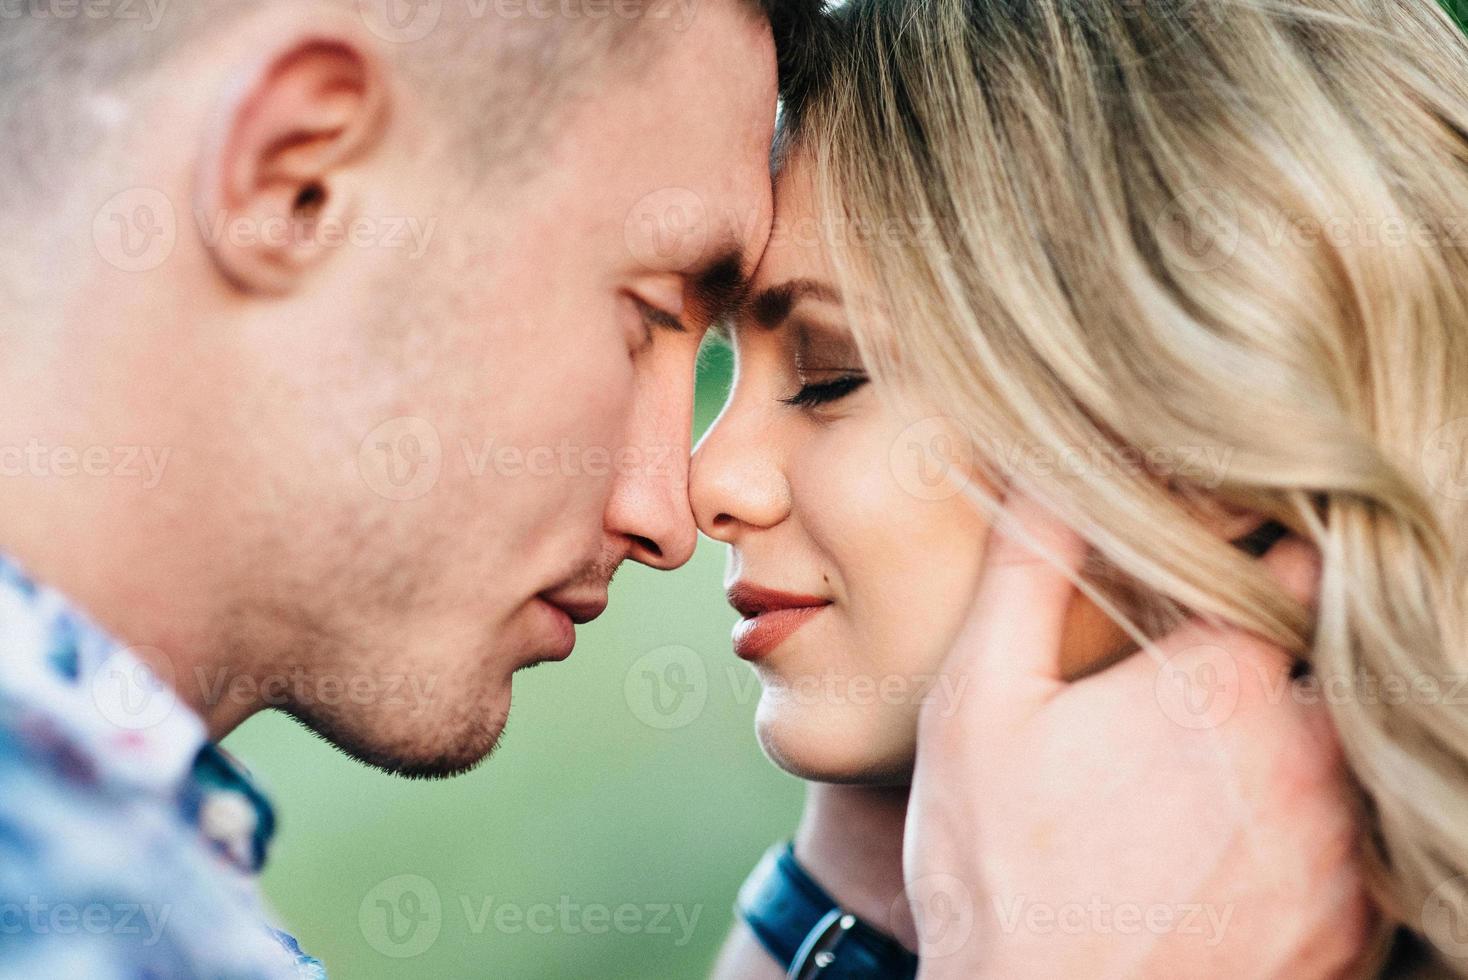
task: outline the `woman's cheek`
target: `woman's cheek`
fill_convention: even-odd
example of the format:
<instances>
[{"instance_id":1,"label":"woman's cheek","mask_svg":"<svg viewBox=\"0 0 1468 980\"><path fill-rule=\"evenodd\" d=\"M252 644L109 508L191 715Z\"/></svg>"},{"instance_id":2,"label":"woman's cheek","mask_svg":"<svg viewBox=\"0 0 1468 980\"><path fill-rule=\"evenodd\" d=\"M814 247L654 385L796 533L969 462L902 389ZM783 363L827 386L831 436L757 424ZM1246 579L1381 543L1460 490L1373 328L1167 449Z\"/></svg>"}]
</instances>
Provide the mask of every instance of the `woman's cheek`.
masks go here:
<instances>
[{"instance_id":1,"label":"woman's cheek","mask_svg":"<svg viewBox=\"0 0 1468 980\"><path fill-rule=\"evenodd\" d=\"M913 494L907 487L918 477L918 459L891 451L902 428L883 415L855 413L809 435L787 470L800 521L834 580L829 583L838 602L823 638L832 645L801 665L811 675L768 677L759 715L760 736L771 756L797 774L812 778L893 779L910 770L923 698L943 693L941 687L929 690L966 611L976 579L986 527L962 496L936 501Z\"/></svg>"},{"instance_id":2,"label":"woman's cheek","mask_svg":"<svg viewBox=\"0 0 1468 980\"><path fill-rule=\"evenodd\" d=\"M828 473L843 469L842 459L850 466L829 488L832 548L841 550L838 560L844 584L851 593L853 618L867 637L869 654L889 670L907 675L933 673L957 634L976 586L989 526L976 505L962 492L943 495L930 492L931 460L919 453L901 452L906 428L895 418L885 414L863 426L852 425L839 454L824 464Z\"/></svg>"},{"instance_id":3,"label":"woman's cheek","mask_svg":"<svg viewBox=\"0 0 1468 980\"><path fill-rule=\"evenodd\" d=\"M891 450L901 429L890 417L875 414L842 419L819 434L820 452L807 452L805 474L821 507L806 517L809 534L837 572L838 617L845 649L830 652L827 660L880 692L867 709L887 745L908 743L921 701L923 684L935 674L958 629L974 588L986 527L962 496L940 501L920 498L907 490L905 466L915 463Z\"/></svg>"}]
</instances>

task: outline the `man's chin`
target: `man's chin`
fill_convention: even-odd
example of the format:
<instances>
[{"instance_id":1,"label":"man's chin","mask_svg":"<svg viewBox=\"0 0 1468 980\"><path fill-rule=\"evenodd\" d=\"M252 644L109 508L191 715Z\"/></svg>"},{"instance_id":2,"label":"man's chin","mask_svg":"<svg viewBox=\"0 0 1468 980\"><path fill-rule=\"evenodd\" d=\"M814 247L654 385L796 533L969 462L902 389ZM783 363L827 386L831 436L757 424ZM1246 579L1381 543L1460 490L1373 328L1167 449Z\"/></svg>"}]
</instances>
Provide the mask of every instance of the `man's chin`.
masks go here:
<instances>
[{"instance_id":1,"label":"man's chin","mask_svg":"<svg viewBox=\"0 0 1468 980\"><path fill-rule=\"evenodd\" d=\"M498 747L507 721L508 705L474 718L462 714L451 722L441 718L426 718L405 728L403 719L394 718L382 725L372 725L372 719L356 719L356 725L339 718L316 718L294 711L290 712L297 721L314 734L357 761L388 774L415 780L447 779L470 772L491 756Z\"/></svg>"},{"instance_id":2,"label":"man's chin","mask_svg":"<svg viewBox=\"0 0 1468 980\"><path fill-rule=\"evenodd\" d=\"M435 780L452 778L472 771L491 756L498 746L500 740L496 737L483 747L467 751L444 752L437 755L428 757L382 752L369 754L342 749L358 761L389 774L412 780Z\"/></svg>"}]
</instances>

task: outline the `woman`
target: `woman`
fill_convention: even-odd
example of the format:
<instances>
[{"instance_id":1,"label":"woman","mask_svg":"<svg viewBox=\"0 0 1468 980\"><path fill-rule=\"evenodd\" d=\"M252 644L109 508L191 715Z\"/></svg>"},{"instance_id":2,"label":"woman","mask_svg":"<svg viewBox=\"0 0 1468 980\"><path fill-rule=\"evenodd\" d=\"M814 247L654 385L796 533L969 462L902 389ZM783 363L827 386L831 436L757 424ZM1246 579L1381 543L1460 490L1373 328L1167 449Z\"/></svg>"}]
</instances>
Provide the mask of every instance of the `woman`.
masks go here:
<instances>
[{"instance_id":1,"label":"woman","mask_svg":"<svg viewBox=\"0 0 1468 980\"><path fill-rule=\"evenodd\" d=\"M1236 623L1292 652L1327 702L1358 789L1366 829L1358 843L1384 927L1363 971L1468 977L1468 949L1437 913L1468 908L1468 712L1462 705L1468 541L1468 251L1468 45L1430 0L967 0L899 4L856 0L835 13L829 72L786 109L778 151L777 226L747 310L730 329L739 369L728 406L695 455L691 494L701 530L730 545L731 602L744 616L734 642L765 685L756 723L769 756L814 784L790 874L804 869L873 928L872 953L898 976L915 935L899 891L902 818L921 698L958 696L930 685L968 606L1000 488L1016 487L1042 501L1094 546L1064 645L1069 674L1078 677L1137 651L1192 613ZM1252 558L1287 531L1321 552L1318 607L1313 615L1283 592Z\"/></svg>"}]
</instances>

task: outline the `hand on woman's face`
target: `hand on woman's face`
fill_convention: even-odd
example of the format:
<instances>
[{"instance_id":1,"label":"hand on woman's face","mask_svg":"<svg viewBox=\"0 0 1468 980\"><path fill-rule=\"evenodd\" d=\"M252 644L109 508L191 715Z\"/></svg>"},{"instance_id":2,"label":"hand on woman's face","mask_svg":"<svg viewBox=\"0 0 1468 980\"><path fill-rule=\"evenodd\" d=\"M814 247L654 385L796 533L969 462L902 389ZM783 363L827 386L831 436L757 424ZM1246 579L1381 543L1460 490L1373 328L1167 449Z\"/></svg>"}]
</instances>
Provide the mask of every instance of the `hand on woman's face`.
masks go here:
<instances>
[{"instance_id":1,"label":"hand on woman's face","mask_svg":"<svg viewBox=\"0 0 1468 980\"><path fill-rule=\"evenodd\" d=\"M756 275L752 304L731 330L738 371L730 400L694 455L690 494L701 531L730 545L726 583L745 618L735 629L736 651L752 662L764 687L756 721L764 748L778 764L800 776L831 781L903 782L913 764L918 713L923 697L956 704L961 693L933 679L959 628L977 580L988 525L942 473L943 438L956 445L963 434L932 411L903 411L871 389L844 317L815 222L813 198L798 161L786 168L777 187L775 231Z\"/></svg>"}]
</instances>

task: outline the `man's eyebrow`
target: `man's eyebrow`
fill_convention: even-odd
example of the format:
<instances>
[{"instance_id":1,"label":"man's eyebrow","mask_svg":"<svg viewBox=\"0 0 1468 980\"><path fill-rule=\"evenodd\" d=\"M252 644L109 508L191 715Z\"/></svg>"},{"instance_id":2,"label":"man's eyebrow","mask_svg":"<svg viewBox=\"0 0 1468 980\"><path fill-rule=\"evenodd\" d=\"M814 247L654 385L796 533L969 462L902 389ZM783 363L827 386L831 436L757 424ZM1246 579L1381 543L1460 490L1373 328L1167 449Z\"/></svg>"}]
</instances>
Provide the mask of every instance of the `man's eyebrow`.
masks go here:
<instances>
[{"instance_id":1,"label":"man's eyebrow","mask_svg":"<svg viewBox=\"0 0 1468 980\"><path fill-rule=\"evenodd\" d=\"M839 305L841 300L839 291L826 282L807 278L797 278L762 290L748 298L742 310L759 325L767 329L773 329L781 325L790 315L796 304L803 299L810 298Z\"/></svg>"},{"instance_id":2,"label":"man's eyebrow","mask_svg":"<svg viewBox=\"0 0 1468 980\"><path fill-rule=\"evenodd\" d=\"M745 254L740 246L730 246L719 253L700 270L692 274L689 288L693 305L698 311L704 321L715 324L723 322L743 306L750 287L749 275L745 271Z\"/></svg>"}]
</instances>

